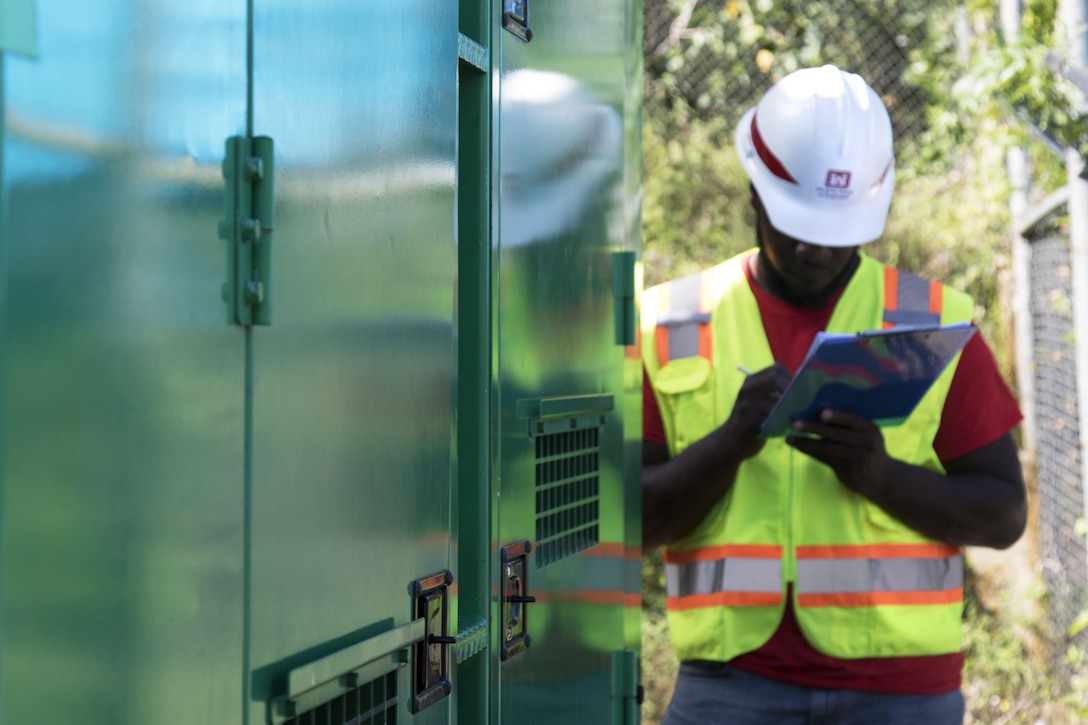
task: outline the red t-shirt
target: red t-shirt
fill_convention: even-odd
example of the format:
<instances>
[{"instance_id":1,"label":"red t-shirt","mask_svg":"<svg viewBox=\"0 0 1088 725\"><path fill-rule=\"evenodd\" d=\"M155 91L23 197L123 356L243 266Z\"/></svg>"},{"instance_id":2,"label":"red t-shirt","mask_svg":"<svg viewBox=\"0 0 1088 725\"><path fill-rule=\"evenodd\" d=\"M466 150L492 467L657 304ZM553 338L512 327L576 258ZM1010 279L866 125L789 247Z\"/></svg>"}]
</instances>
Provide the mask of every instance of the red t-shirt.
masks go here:
<instances>
[{"instance_id":1,"label":"red t-shirt","mask_svg":"<svg viewBox=\"0 0 1088 725\"><path fill-rule=\"evenodd\" d=\"M854 659L837 659L817 652L804 638L793 611L790 598L777 631L763 647L735 658L729 664L753 674L804 686L833 689L857 689L903 694L938 694L960 688L963 663L962 653L931 656ZM991 352L978 332L965 345L946 401L934 447L941 460L953 459L991 443L1010 431L1023 418L1018 403L1001 375ZM796 308L768 294L752 281L746 264L745 274L757 300L774 359L784 363L792 372L797 369L817 332L825 329L839 296L819 308ZM643 440L663 444L667 443L655 396L644 373Z\"/></svg>"}]
</instances>

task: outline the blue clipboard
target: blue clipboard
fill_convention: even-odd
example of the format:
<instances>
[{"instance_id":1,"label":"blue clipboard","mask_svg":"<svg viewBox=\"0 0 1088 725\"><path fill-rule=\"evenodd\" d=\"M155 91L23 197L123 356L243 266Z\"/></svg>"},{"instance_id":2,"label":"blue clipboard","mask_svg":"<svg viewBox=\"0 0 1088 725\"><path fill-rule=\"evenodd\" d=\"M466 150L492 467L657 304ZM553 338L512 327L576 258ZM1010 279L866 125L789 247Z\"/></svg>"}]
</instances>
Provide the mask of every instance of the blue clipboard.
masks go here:
<instances>
[{"instance_id":1,"label":"blue clipboard","mask_svg":"<svg viewBox=\"0 0 1088 725\"><path fill-rule=\"evenodd\" d=\"M910 415L932 385L977 330L970 322L943 326L903 326L854 334L820 332L814 340L800 368L761 427L761 438L775 437L787 434L795 420L815 420L823 409L838 409L862 415L885 427L900 424Z\"/></svg>"}]
</instances>

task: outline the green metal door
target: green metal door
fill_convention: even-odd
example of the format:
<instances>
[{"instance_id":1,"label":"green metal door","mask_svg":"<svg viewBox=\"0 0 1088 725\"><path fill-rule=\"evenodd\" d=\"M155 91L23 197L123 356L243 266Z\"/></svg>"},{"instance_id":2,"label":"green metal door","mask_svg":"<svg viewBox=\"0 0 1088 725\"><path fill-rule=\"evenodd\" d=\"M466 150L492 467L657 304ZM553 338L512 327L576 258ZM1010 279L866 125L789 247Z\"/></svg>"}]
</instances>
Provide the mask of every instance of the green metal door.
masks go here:
<instances>
[{"instance_id":1,"label":"green metal door","mask_svg":"<svg viewBox=\"0 0 1088 725\"><path fill-rule=\"evenodd\" d=\"M172 723L288 722L308 709L362 707L365 722L446 722L445 675L413 678L424 619L440 622L450 604L453 393L456 382L454 327L457 8L438 0L322 4L265 0L110 0L92 5L69 0L37 4L37 59L3 55L0 170L3 295L2 520L0 718L3 722ZM223 195L238 198L263 173L275 188L275 206L254 238L246 238ZM231 258L267 261L259 289L223 287ZM34 49L23 33L13 42L6 24L2 49ZM262 306L240 325L251 292ZM227 147L238 150L236 167L222 168Z\"/></svg>"},{"instance_id":2,"label":"green metal door","mask_svg":"<svg viewBox=\"0 0 1088 725\"><path fill-rule=\"evenodd\" d=\"M252 133L272 138L275 145L275 207L270 324L248 329L252 399L248 609L249 723L264 722L270 700L291 700L271 707L275 723L336 697L318 719L358 696L372 697L373 722L445 722L449 717L448 698L411 717L414 666L400 666L399 650L420 636L411 623L419 617L411 590L414 581L451 570L451 514L455 363L454 314L457 255L454 232L458 40L457 5L443 0L313 3L253 2Z\"/></svg>"},{"instance_id":3,"label":"green metal door","mask_svg":"<svg viewBox=\"0 0 1088 725\"><path fill-rule=\"evenodd\" d=\"M234 723L241 720L243 590L242 481L244 345L241 331L224 323L220 293L225 257L215 229L222 213L222 139L244 130L246 98L246 3L240 0L108 0L36 2L36 58L4 54L2 88L5 110L0 139L0 187L5 198L0 225L0 265L3 319L0 484L3 567L1 720L8 723L164 724L182 722Z\"/></svg>"},{"instance_id":4,"label":"green metal door","mask_svg":"<svg viewBox=\"0 0 1088 725\"><path fill-rule=\"evenodd\" d=\"M632 382L626 351L633 342L629 305L639 239L635 195L638 165L636 120L637 74L628 63L636 49L638 13L621 0L596 3L505 1L495 34L500 77L495 146L497 355L495 428L499 602L496 609L499 723L602 723L636 721L639 578L638 489L628 455L638 431L626 414Z\"/></svg>"}]
</instances>

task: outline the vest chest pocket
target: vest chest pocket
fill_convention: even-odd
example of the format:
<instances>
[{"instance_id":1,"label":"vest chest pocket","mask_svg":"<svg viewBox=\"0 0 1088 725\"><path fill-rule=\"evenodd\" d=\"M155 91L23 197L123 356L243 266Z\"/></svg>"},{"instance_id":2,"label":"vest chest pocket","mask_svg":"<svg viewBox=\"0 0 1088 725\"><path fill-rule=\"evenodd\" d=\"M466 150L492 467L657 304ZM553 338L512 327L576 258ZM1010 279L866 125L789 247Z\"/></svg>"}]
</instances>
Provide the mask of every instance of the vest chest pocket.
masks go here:
<instances>
[{"instance_id":1,"label":"vest chest pocket","mask_svg":"<svg viewBox=\"0 0 1088 725\"><path fill-rule=\"evenodd\" d=\"M714 391L714 378L710 362L701 356L696 356L671 360L659 370L653 384L658 392L662 416L670 443L676 448L670 452L675 455L713 430L718 424Z\"/></svg>"}]
</instances>

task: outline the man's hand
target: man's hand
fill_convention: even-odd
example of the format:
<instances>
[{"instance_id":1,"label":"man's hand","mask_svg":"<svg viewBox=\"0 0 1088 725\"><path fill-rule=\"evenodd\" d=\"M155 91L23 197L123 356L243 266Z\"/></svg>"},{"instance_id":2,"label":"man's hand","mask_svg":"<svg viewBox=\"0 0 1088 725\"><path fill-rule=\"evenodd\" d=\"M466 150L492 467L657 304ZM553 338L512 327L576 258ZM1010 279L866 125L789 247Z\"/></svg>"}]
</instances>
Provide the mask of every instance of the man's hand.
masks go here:
<instances>
[{"instance_id":1,"label":"man's hand","mask_svg":"<svg viewBox=\"0 0 1088 725\"><path fill-rule=\"evenodd\" d=\"M886 451L882 431L875 423L861 416L838 410L824 410L817 421L798 421L793 424L793 430L802 436L787 436L786 442L799 451L823 463L832 469L842 484L851 490L870 499L878 497L886 482L891 461Z\"/></svg>"},{"instance_id":2,"label":"man's hand","mask_svg":"<svg viewBox=\"0 0 1088 725\"><path fill-rule=\"evenodd\" d=\"M764 422L791 378L788 368L780 363L776 363L748 376L739 391L730 415L719 431L712 435L723 438L741 460L755 456L763 447L766 441L759 437L761 424Z\"/></svg>"}]
</instances>

